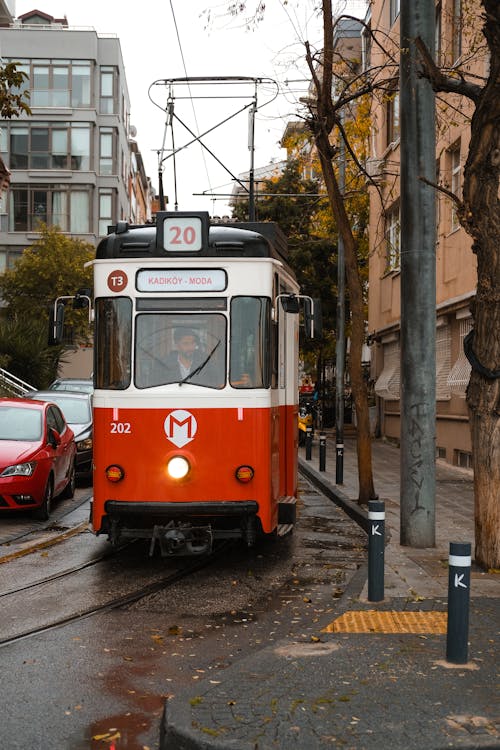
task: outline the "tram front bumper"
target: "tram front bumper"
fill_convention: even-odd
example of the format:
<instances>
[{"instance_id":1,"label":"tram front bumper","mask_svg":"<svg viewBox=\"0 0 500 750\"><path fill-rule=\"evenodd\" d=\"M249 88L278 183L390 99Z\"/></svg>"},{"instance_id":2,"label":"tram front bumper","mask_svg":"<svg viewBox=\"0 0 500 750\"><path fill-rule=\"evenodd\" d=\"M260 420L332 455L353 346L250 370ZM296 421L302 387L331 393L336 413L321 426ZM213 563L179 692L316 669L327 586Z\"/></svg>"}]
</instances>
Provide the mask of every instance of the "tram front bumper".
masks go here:
<instances>
[{"instance_id":1,"label":"tram front bumper","mask_svg":"<svg viewBox=\"0 0 500 750\"><path fill-rule=\"evenodd\" d=\"M256 514L259 507L257 501L204 501L182 502L121 501L109 499L105 503L105 512L110 515L131 516L143 515L148 516L161 516L167 518L185 518L195 516L240 516Z\"/></svg>"},{"instance_id":2,"label":"tram front bumper","mask_svg":"<svg viewBox=\"0 0 500 750\"><path fill-rule=\"evenodd\" d=\"M158 542L161 553L166 556L206 554L211 550L213 539L245 538L249 546L254 543L256 535L256 517L259 507L257 501L205 501L181 502L119 501L110 499L105 502L105 516L100 532L107 532L112 543L119 544L123 538L142 538L151 539L150 555Z\"/></svg>"}]
</instances>

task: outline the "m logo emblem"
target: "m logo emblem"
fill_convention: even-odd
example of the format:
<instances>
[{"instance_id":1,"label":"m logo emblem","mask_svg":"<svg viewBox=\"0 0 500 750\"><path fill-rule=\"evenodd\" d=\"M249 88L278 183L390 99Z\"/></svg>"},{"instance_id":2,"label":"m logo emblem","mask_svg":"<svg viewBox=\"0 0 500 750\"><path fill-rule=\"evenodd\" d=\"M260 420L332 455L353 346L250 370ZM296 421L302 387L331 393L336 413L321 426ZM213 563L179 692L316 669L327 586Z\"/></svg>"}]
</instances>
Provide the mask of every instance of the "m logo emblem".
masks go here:
<instances>
[{"instance_id":1,"label":"m logo emblem","mask_svg":"<svg viewBox=\"0 0 500 750\"><path fill-rule=\"evenodd\" d=\"M164 428L167 439L175 445L180 448L192 441L197 431L197 422L195 418L190 412L183 410L176 410L171 412L166 418L164 424Z\"/></svg>"}]
</instances>

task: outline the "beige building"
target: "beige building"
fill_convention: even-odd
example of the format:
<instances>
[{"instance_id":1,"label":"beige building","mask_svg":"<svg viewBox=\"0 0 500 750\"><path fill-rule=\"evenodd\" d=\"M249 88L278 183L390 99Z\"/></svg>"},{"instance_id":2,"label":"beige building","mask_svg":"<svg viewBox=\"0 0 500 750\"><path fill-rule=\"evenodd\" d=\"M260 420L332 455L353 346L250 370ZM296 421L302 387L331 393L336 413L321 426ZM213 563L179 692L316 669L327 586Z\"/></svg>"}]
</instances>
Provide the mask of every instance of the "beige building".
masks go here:
<instances>
[{"instance_id":1,"label":"beige building","mask_svg":"<svg viewBox=\"0 0 500 750\"><path fill-rule=\"evenodd\" d=\"M371 154L367 167L377 186L370 188L369 340L372 344L372 376L375 381L378 433L398 441L400 433L400 264L399 175L400 171L399 102L397 87L382 99L374 99ZM436 455L458 466L471 467L471 448L465 392L470 373L470 366L463 352L463 339L473 326L470 308L476 290L476 261L471 249L471 239L459 225L454 202L444 191L436 190L437 223L436 246ZM459 197L470 136L469 119L472 113L470 101L462 97L440 94L436 99L436 183ZM484 48L479 47L480 39L477 13L467 20L462 13L462 3L455 0L436 2L436 60L450 68L466 65L468 74L486 76L488 62ZM384 40L384 52L374 43L365 45L365 65L371 67L386 64L390 53L399 54L399 0L373 0L368 21L375 36Z\"/></svg>"}]
</instances>

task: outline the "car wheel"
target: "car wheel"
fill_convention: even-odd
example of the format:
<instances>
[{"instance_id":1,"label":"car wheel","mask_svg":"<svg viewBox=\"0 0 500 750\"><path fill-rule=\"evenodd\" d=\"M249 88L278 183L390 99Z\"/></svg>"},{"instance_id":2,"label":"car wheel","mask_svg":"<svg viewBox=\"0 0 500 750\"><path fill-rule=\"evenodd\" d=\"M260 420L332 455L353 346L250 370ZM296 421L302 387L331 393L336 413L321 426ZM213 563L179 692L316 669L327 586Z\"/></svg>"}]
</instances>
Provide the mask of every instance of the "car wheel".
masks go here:
<instances>
[{"instance_id":1,"label":"car wheel","mask_svg":"<svg viewBox=\"0 0 500 750\"><path fill-rule=\"evenodd\" d=\"M76 475L75 462L73 461L71 466L69 478L68 482L66 486L61 495L62 498L70 499L74 497L76 486Z\"/></svg>"},{"instance_id":2,"label":"car wheel","mask_svg":"<svg viewBox=\"0 0 500 750\"><path fill-rule=\"evenodd\" d=\"M35 510L33 514L36 519L41 520L48 520L50 516L53 494L53 481L51 476L49 476L46 486L43 501L39 508Z\"/></svg>"}]
</instances>

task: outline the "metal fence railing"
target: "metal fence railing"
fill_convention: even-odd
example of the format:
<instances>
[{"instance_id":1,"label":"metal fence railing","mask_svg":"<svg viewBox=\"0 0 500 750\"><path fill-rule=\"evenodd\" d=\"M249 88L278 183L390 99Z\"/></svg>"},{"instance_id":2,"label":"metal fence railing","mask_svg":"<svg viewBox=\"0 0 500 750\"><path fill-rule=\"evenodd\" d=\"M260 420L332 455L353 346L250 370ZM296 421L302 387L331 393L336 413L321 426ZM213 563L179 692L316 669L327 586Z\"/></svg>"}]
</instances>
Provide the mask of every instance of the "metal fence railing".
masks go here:
<instances>
[{"instance_id":1,"label":"metal fence railing","mask_svg":"<svg viewBox=\"0 0 500 750\"><path fill-rule=\"evenodd\" d=\"M26 382L4 369L0 367L0 391L8 395L19 396L23 396L29 391L35 390L35 387Z\"/></svg>"}]
</instances>

